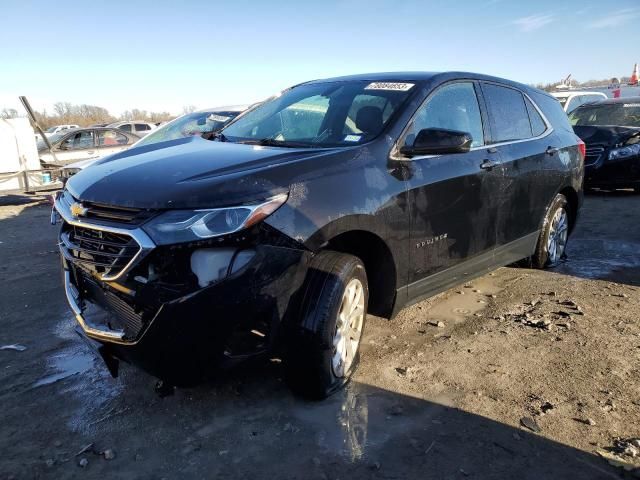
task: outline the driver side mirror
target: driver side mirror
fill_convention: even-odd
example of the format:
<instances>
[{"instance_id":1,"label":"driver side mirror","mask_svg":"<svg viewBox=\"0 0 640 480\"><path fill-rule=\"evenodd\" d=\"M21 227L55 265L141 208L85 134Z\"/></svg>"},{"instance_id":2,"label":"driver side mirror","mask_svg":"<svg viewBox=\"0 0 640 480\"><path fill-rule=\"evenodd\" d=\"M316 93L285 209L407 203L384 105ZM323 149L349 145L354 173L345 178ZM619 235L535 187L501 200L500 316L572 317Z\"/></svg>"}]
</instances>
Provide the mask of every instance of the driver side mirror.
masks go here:
<instances>
[{"instance_id":1,"label":"driver side mirror","mask_svg":"<svg viewBox=\"0 0 640 480\"><path fill-rule=\"evenodd\" d=\"M418 155L434 155L454 153L464 153L470 151L473 140L470 133L453 130L434 128L427 128L419 131L412 145L406 145L400 148L400 153L410 157Z\"/></svg>"}]
</instances>

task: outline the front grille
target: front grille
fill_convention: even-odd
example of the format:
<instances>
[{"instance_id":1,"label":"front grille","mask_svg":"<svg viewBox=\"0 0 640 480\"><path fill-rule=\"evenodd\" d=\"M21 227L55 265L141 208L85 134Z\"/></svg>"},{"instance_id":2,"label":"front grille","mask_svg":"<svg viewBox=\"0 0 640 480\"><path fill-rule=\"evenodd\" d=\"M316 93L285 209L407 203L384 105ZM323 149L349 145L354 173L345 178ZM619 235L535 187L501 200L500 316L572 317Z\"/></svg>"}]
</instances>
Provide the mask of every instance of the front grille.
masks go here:
<instances>
[{"instance_id":1,"label":"front grille","mask_svg":"<svg viewBox=\"0 0 640 480\"><path fill-rule=\"evenodd\" d=\"M73 197L68 191L65 191L60 198L61 203L64 203L68 209L75 203L79 204L85 209L82 215L82 220L93 220L92 223L112 225L115 224L121 225L125 228L129 228L132 226L139 226L158 212L157 211L148 209L110 205L102 203L87 201L80 201Z\"/></svg>"},{"instance_id":2,"label":"front grille","mask_svg":"<svg viewBox=\"0 0 640 480\"><path fill-rule=\"evenodd\" d=\"M586 148L586 152L584 164L586 166L588 166L596 164L605 151L605 148L601 146L592 146Z\"/></svg>"},{"instance_id":3,"label":"front grille","mask_svg":"<svg viewBox=\"0 0 640 480\"><path fill-rule=\"evenodd\" d=\"M127 207L114 206L92 202L83 202L83 206L87 209L84 218L133 225L139 225L152 216L153 212L149 210Z\"/></svg>"},{"instance_id":4,"label":"front grille","mask_svg":"<svg viewBox=\"0 0 640 480\"><path fill-rule=\"evenodd\" d=\"M60 237L63 253L68 260L88 271L96 273L103 277L113 278L119 274L132 260L140 250L140 246L133 238L126 234L109 232L81 226L72 225L65 222L61 230Z\"/></svg>"}]
</instances>

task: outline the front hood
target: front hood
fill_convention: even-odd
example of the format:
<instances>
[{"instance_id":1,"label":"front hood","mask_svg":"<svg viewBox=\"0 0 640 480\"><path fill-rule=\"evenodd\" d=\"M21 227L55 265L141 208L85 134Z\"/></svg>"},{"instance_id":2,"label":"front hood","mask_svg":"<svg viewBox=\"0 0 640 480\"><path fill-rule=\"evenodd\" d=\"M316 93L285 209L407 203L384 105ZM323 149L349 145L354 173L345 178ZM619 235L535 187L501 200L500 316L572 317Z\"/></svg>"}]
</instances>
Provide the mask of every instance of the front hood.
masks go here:
<instances>
[{"instance_id":1,"label":"front hood","mask_svg":"<svg viewBox=\"0 0 640 480\"><path fill-rule=\"evenodd\" d=\"M92 166L71 177L66 187L74 197L80 200L127 207L144 208L209 208L250 202L286 191L294 180L326 167L332 158L337 162L338 153L346 149L299 149L266 147L205 140L199 137L191 137L130 149L95 162Z\"/></svg>"},{"instance_id":2,"label":"front hood","mask_svg":"<svg viewBox=\"0 0 640 480\"><path fill-rule=\"evenodd\" d=\"M594 145L600 145L609 147L613 147L625 143L632 137L640 134L640 128L612 126L579 126L577 125L573 127L575 133L584 141L587 146Z\"/></svg>"},{"instance_id":3,"label":"front hood","mask_svg":"<svg viewBox=\"0 0 640 480\"><path fill-rule=\"evenodd\" d=\"M97 162L100 159L94 158L93 159L89 159L83 160L69 164L66 165L62 168L67 169L76 169L81 170Z\"/></svg>"}]
</instances>

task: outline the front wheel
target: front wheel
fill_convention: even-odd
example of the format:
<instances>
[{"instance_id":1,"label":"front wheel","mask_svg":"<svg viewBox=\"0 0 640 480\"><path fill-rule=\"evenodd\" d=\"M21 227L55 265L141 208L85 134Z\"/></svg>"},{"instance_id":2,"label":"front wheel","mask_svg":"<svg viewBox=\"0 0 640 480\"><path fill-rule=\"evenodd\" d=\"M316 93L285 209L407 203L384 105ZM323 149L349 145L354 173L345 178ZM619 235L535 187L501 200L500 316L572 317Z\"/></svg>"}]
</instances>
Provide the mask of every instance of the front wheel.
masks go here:
<instances>
[{"instance_id":1,"label":"front wheel","mask_svg":"<svg viewBox=\"0 0 640 480\"><path fill-rule=\"evenodd\" d=\"M540 234L535 252L532 258L533 266L537 268L551 268L557 266L564 257L570 228L569 204L565 196L559 193L552 202L547 211Z\"/></svg>"},{"instance_id":2,"label":"front wheel","mask_svg":"<svg viewBox=\"0 0 640 480\"><path fill-rule=\"evenodd\" d=\"M359 358L359 348L367 312L368 296L368 284L364 265L360 259L351 255L330 251L324 251L315 256L311 262L304 288L304 297L301 310L301 316L287 338L285 365L288 383L294 391L307 397L319 399L325 398L345 384L354 372Z\"/></svg>"}]
</instances>

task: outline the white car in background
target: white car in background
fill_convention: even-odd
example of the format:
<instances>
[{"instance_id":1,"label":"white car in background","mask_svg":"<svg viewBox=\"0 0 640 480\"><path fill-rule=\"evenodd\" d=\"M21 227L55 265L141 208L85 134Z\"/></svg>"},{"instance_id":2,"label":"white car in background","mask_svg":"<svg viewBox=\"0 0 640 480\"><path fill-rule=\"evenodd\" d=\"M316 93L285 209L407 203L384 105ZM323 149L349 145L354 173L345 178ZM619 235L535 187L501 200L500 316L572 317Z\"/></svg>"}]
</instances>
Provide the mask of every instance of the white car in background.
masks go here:
<instances>
[{"instance_id":1,"label":"white car in background","mask_svg":"<svg viewBox=\"0 0 640 480\"><path fill-rule=\"evenodd\" d=\"M215 133L249 107L245 105L219 107L200 110L183 115L165 124L158 127L146 136L129 147L133 148L193 136L200 136L204 134ZM84 160L67 165L63 168L61 176L64 181L81 170L93 164L97 160L97 159ZM119 124L128 122L120 122L111 125L117 128Z\"/></svg>"},{"instance_id":2,"label":"white car in background","mask_svg":"<svg viewBox=\"0 0 640 480\"><path fill-rule=\"evenodd\" d=\"M135 135L120 131L114 128L83 128L64 131L47 138L51 146L51 151L42 140L37 143L39 157L41 165L48 167L62 167L80 162L92 163L101 158L127 149L140 139ZM65 182L65 167L60 170L60 178Z\"/></svg>"},{"instance_id":3,"label":"white car in background","mask_svg":"<svg viewBox=\"0 0 640 480\"><path fill-rule=\"evenodd\" d=\"M138 136L138 137L142 137L148 134L157 128L155 124L153 123L142 121L122 121L109 124L108 127L113 127L128 133L132 133Z\"/></svg>"},{"instance_id":4,"label":"white car in background","mask_svg":"<svg viewBox=\"0 0 640 480\"><path fill-rule=\"evenodd\" d=\"M588 91L582 91L566 90L568 91L552 92L551 95L555 97L561 104L567 114L584 104L598 102L596 101L604 100L608 98L606 94L600 92Z\"/></svg>"}]
</instances>

